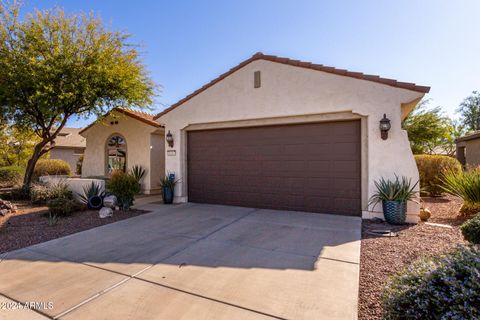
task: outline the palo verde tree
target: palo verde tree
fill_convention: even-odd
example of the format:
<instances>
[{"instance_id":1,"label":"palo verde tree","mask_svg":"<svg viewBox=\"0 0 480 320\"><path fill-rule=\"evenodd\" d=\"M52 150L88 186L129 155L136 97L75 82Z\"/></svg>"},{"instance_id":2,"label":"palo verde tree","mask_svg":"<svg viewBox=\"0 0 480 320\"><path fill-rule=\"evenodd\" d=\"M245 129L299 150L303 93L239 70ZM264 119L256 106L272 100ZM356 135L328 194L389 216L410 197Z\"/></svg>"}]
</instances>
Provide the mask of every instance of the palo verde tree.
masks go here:
<instances>
[{"instance_id":1,"label":"palo verde tree","mask_svg":"<svg viewBox=\"0 0 480 320\"><path fill-rule=\"evenodd\" d=\"M407 131L413 153L416 154L429 153L433 153L435 148L446 144L452 132L452 123L442 112L441 107L432 108L428 108L429 100L422 100L419 104L403 122L402 126Z\"/></svg>"},{"instance_id":2,"label":"palo verde tree","mask_svg":"<svg viewBox=\"0 0 480 320\"><path fill-rule=\"evenodd\" d=\"M51 143L70 118L102 114L116 107L134 107L144 108L151 105L155 89L155 85L149 77L135 47L127 43L128 35L108 30L102 23L100 18L92 14L67 14L62 10L57 8L45 11L36 11L20 20L19 5L15 2L8 4L0 2L0 113L11 123L20 128L30 128L40 138L27 165L23 183L25 188L29 188L31 182L33 170L38 159L50 150Z\"/></svg>"},{"instance_id":3,"label":"palo verde tree","mask_svg":"<svg viewBox=\"0 0 480 320\"><path fill-rule=\"evenodd\" d=\"M464 99L460 105L457 111L461 113L461 119L463 123L466 127L468 131L475 131L480 130L480 92L473 91L471 95Z\"/></svg>"}]
</instances>

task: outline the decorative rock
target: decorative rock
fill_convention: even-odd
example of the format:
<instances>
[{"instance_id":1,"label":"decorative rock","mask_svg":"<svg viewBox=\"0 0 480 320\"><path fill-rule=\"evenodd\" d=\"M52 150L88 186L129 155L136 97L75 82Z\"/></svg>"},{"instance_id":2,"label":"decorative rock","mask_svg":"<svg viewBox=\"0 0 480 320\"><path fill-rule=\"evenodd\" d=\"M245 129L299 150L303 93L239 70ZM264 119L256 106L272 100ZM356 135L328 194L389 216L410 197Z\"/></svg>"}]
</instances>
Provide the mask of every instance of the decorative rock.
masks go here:
<instances>
[{"instance_id":1,"label":"decorative rock","mask_svg":"<svg viewBox=\"0 0 480 320\"><path fill-rule=\"evenodd\" d=\"M115 207L117 203L117 199L115 195L111 195L106 197L103 199L103 205L108 208L113 208Z\"/></svg>"},{"instance_id":2,"label":"decorative rock","mask_svg":"<svg viewBox=\"0 0 480 320\"><path fill-rule=\"evenodd\" d=\"M99 213L99 217L102 218L106 218L112 216L113 216L113 210L110 208L104 207L100 209Z\"/></svg>"},{"instance_id":3,"label":"decorative rock","mask_svg":"<svg viewBox=\"0 0 480 320\"><path fill-rule=\"evenodd\" d=\"M2 200L0 198L0 215L4 216L5 215L11 213L15 213L17 210L17 206L8 201Z\"/></svg>"},{"instance_id":4,"label":"decorative rock","mask_svg":"<svg viewBox=\"0 0 480 320\"><path fill-rule=\"evenodd\" d=\"M120 209L120 207L119 206L115 206L115 211L119 211Z\"/></svg>"},{"instance_id":5,"label":"decorative rock","mask_svg":"<svg viewBox=\"0 0 480 320\"><path fill-rule=\"evenodd\" d=\"M428 220L431 216L431 211L427 208L422 208L420 212L419 216L422 222L423 221L428 221Z\"/></svg>"}]
</instances>

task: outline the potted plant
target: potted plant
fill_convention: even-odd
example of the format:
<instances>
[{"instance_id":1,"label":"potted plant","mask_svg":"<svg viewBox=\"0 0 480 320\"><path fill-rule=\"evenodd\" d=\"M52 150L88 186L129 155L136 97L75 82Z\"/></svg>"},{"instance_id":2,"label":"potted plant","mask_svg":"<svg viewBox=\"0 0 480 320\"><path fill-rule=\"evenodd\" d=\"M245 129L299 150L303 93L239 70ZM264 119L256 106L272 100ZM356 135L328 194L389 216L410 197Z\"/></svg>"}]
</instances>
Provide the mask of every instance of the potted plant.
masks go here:
<instances>
[{"instance_id":1,"label":"potted plant","mask_svg":"<svg viewBox=\"0 0 480 320\"><path fill-rule=\"evenodd\" d=\"M411 179L404 177L399 178L396 174L394 180L387 180L383 178L374 182L377 190L372 196L369 201L369 204L374 206L380 202L382 202L384 216L386 221L391 224L404 224L406 220L406 216L407 202L409 201L418 202L414 199L418 191L413 191L419 182L412 185Z\"/></svg>"},{"instance_id":2,"label":"potted plant","mask_svg":"<svg viewBox=\"0 0 480 320\"><path fill-rule=\"evenodd\" d=\"M170 175L167 175L161 179L160 184L160 185L162 189L162 195L164 204L172 204L173 202L175 185L180 180L174 180L176 179L170 177Z\"/></svg>"}]
</instances>

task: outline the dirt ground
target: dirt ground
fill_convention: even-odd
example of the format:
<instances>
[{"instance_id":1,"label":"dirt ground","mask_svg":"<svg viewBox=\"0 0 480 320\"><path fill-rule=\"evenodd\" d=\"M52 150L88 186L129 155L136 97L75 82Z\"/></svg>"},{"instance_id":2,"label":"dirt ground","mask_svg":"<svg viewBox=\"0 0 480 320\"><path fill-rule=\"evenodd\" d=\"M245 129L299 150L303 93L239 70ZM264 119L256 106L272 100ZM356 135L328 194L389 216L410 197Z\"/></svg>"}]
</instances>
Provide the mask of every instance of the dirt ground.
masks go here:
<instances>
[{"instance_id":1,"label":"dirt ground","mask_svg":"<svg viewBox=\"0 0 480 320\"><path fill-rule=\"evenodd\" d=\"M445 196L437 198L422 198L424 207L428 208L433 214L428 222L450 225L450 228L446 227L432 226L422 223L415 225L397 226L364 220L362 230L361 262L360 269L359 316L359 320L382 319L381 293L384 285L388 278L419 257L426 255L434 255L448 251L460 243L464 243L459 226L465 219L458 216L459 209L462 205L462 200L451 196ZM369 230L389 228L399 235L395 237L380 237L369 234Z\"/></svg>"},{"instance_id":2,"label":"dirt ground","mask_svg":"<svg viewBox=\"0 0 480 320\"><path fill-rule=\"evenodd\" d=\"M114 211L113 217L100 219L98 215L98 211L79 211L65 217L59 217L55 224L49 224L48 213L48 208L46 207L31 205L29 201L12 201L18 206L18 212L0 216L0 253L2 253L36 244L78 232L143 214L147 212L142 210Z\"/></svg>"}]
</instances>

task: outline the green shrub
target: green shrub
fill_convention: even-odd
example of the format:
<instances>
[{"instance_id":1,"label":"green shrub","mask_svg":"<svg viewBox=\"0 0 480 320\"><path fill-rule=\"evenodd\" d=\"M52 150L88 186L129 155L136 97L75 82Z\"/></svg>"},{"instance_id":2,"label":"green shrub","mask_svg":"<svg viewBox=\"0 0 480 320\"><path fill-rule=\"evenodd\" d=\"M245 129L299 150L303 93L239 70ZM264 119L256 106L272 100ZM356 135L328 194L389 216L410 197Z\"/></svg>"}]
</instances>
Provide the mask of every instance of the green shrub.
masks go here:
<instances>
[{"instance_id":1,"label":"green shrub","mask_svg":"<svg viewBox=\"0 0 480 320\"><path fill-rule=\"evenodd\" d=\"M51 199L50 196L49 189L46 185L42 184L33 184L30 190L30 198L33 204L41 204L46 203L47 200Z\"/></svg>"},{"instance_id":2,"label":"green shrub","mask_svg":"<svg viewBox=\"0 0 480 320\"><path fill-rule=\"evenodd\" d=\"M480 213L477 214L477 215L463 223L461 226L461 230L463 235L465 239L466 240L474 244L480 244Z\"/></svg>"},{"instance_id":3,"label":"green shrub","mask_svg":"<svg viewBox=\"0 0 480 320\"><path fill-rule=\"evenodd\" d=\"M47 201L47 204L49 212L50 217L63 216L68 215L78 210L79 209L79 205L77 201L73 199L65 198L60 197L62 198L58 198L52 199Z\"/></svg>"},{"instance_id":4,"label":"green shrub","mask_svg":"<svg viewBox=\"0 0 480 320\"><path fill-rule=\"evenodd\" d=\"M82 173L82 169L84 158L84 154L83 154L81 155L80 155L76 163L76 174L81 175Z\"/></svg>"},{"instance_id":5,"label":"green shrub","mask_svg":"<svg viewBox=\"0 0 480 320\"><path fill-rule=\"evenodd\" d=\"M21 180L24 173L24 168L15 166L10 166L6 167L0 167L0 186L3 187L9 187L17 185Z\"/></svg>"},{"instance_id":6,"label":"green shrub","mask_svg":"<svg viewBox=\"0 0 480 320\"><path fill-rule=\"evenodd\" d=\"M480 204L480 169L473 169L475 170L464 171L466 172L460 171L452 170L444 172L441 177L442 181L442 189L448 193L462 198L467 205L475 205Z\"/></svg>"},{"instance_id":7,"label":"green shrub","mask_svg":"<svg viewBox=\"0 0 480 320\"><path fill-rule=\"evenodd\" d=\"M71 170L69 165L66 161L58 159L40 159L36 164L33 174L33 177L36 181L40 176L57 175L71 175Z\"/></svg>"},{"instance_id":8,"label":"green shrub","mask_svg":"<svg viewBox=\"0 0 480 320\"><path fill-rule=\"evenodd\" d=\"M384 319L480 319L480 278L479 274L480 264L480 248L459 246L451 252L442 256L430 258L423 258L408 266L388 282L383 293Z\"/></svg>"},{"instance_id":9,"label":"green shrub","mask_svg":"<svg viewBox=\"0 0 480 320\"><path fill-rule=\"evenodd\" d=\"M9 192L5 194L2 194L1 198L5 200L19 201L24 200L30 200L30 189L19 186L20 187L15 187Z\"/></svg>"},{"instance_id":10,"label":"green shrub","mask_svg":"<svg viewBox=\"0 0 480 320\"><path fill-rule=\"evenodd\" d=\"M73 199L73 195L72 191L68 188L67 184L63 182L57 182L59 183L49 185L39 184L35 184L31 187L30 192L30 196L32 203L37 204L45 204L48 200L60 198L69 199Z\"/></svg>"},{"instance_id":11,"label":"green shrub","mask_svg":"<svg viewBox=\"0 0 480 320\"><path fill-rule=\"evenodd\" d=\"M134 196L140 192L140 188L136 178L129 174L118 171L113 173L110 179L107 184L107 188L112 194L116 196L118 201L120 205L124 210L128 210L133 204Z\"/></svg>"},{"instance_id":12,"label":"green shrub","mask_svg":"<svg viewBox=\"0 0 480 320\"><path fill-rule=\"evenodd\" d=\"M434 155L415 155L415 160L419 171L420 181L420 185L422 192L426 192L431 196L440 196L444 190L442 189L443 183L441 178L441 174L447 171L461 172L462 167L458 160L448 156Z\"/></svg>"}]
</instances>

